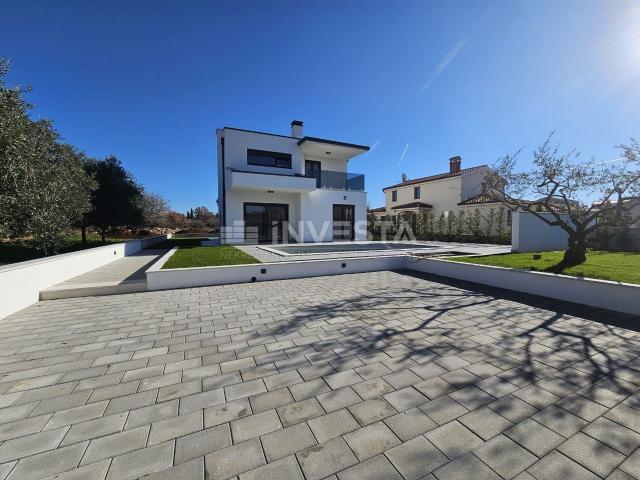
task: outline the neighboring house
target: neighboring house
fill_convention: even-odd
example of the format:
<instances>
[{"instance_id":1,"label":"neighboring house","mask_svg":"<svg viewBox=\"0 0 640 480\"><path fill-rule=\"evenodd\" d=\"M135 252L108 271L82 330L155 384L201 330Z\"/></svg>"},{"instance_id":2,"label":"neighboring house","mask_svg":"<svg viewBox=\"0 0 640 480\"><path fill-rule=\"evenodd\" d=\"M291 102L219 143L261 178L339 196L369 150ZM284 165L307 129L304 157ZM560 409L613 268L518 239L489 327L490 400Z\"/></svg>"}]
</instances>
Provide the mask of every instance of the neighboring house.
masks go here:
<instances>
[{"instance_id":1,"label":"neighboring house","mask_svg":"<svg viewBox=\"0 0 640 480\"><path fill-rule=\"evenodd\" d=\"M218 203L220 215L222 243L268 242L354 240L366 240L366 193L364 189L364 175L348 173L348 161L368 151L368 146L303 136L303 122L294 120L291 124L292 131L290 136L225 127L217 130L218 186Z\"/></svg>"},{"instance_id":2,"label":"neighboring house","mask_svg":"<svg viewBox=\"0 0 640 480\"><path fill-rule=\"evenodd\" d=\"M368 209L367 212L368 215L372 215L376 218L378 219L382 218L386 216L386 207L377 207L379 208Z\"/></svg>"},{"instance_id":3,"label":"neighboring house","mask_svg":"<svg viewBox=\"0 0 640 480\"><path fill-rule=\"evenodd\" d=\"M382 189L385 194L385 211L388 216L431 213L437 218L443 213L463 211L473 213L477 208L485 219L492 208L496 211L503 205L499 202L494 201L485 193L484 180L490 169L487 165L483 165L462 169L461 165L462 161L461 157L456 156L449 159L449 172L413 179L409 179ZM509 212L505 209L504 215L510 220Z\"/></svg>"}]
</instances>

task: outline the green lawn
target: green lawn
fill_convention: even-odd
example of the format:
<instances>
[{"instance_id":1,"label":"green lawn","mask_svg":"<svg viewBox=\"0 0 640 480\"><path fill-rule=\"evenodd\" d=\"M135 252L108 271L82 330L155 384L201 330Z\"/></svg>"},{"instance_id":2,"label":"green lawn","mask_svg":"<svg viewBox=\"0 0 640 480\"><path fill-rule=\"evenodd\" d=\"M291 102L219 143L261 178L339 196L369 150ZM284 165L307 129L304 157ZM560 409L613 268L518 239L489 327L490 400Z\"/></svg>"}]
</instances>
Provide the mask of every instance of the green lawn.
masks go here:
<instances>
[{"instance_id":1,"label":"green lawn","mask_svg":"<svg viewBox=\"0 0 640 480\"><path fill-rule=\"evenodd\" d=\"M6 242L4 241L0 242L0 265L4 265L19 262L45 257L43 252L35 248L30 241L19 241ZM64 247L60 249L59 253L67 253L106 245L101 242L100 236L88 235L87 241L87 245L82 245L80 235L78 234L68 238ZM113 238L107 238L106 244L110 244L127 241L131 239Z\"/></svg>"},{"instance_id":2,"label":"green lawn","mask_svg":"<svg viewBox=\"0 0 640 480\"><path fill-rule=\"evenodd\" d=\"M540 252L542 259L533 260L533 253L512 253L472 257L452 257L447 260L471 263L535 271L559 273L575 276L602 279L630 283L640 284L640 253L624 252L610 252L590 250L587 254L587 261L580 265L563 269L560 273L554 267L562 260L563 251Z\"/></svg>"},{"instance_id":3,"label":"green lawn","mask_svg":"<svg viewBox=\"0 0 640 480\"><path fill-rule=\"evenodd\" d=\"M215 266L249 264L262 263L250 255L239 249L229 245L222 245L220 246L181 246L169 259L162 268L164 269Z\"/></svg>"}]
</instances>

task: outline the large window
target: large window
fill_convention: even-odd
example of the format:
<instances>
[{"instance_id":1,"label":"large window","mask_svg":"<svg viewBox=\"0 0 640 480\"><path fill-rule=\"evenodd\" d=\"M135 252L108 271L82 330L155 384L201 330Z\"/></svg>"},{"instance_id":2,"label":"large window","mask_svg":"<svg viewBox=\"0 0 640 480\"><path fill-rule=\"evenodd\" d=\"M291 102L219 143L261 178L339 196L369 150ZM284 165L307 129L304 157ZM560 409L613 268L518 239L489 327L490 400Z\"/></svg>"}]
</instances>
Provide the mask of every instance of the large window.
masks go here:
<instances>
[{"instance_id":1,"label":"large window","mask_svg":"<svg viewBox=\"0 0 640 480\"><path fill-rule=\"evenodd\" d=\"M420 186L416 186L418 187L414 187L414 199L419 199L420 197Z\"/></svg>"},{"instance_id":2,"label":"large window","mask_svg":"<svg viewBox=\"0 0 640 480\"><path fill-rule=\"evenodd\" d=\"M396 202L397 200L397 192L398 191L394 190L390 193L392 193L392 202Z\"/></svg>"},{"instance_id":3,"label":"large window","mask_svg":"<svg viewBox=\"0 0 640 480\"><path fill-rule=\"evenodd\" d=\"M258 150L248 149L247 152L247 163L250 165L284 168L291 168L292 158L291 154Z\"/></svg>"}]
</instances>

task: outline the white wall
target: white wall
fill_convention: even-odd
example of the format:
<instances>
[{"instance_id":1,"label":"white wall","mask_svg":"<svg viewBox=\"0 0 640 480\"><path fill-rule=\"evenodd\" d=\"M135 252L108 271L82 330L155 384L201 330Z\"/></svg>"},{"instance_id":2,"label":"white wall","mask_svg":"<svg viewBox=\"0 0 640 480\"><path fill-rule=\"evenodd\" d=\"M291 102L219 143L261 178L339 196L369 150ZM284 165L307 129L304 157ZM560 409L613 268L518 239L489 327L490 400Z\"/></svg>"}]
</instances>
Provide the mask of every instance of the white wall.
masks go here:
<instances>
[{"instance_id":1,"label":"white wall","mask_svg":"<svg viewBox=\"0 0 640 480\"><path fill-rule=\"evenodd\" d=\"M148 290L157 290L227 284L309 277L399 269L405 266L405 258L401 255L382 257L384 256L341 259L330 259L302 262L279 262L268 264L240 265L232 266L173 269L162 270L161 266L171 256L168 254L153 265L147 272Z\"/></svg>"},{"instance_id":2,"label":"white wall","mask_svg":"<svg viewBox=\"0 0 640 480\"><path fill-rule=\"evenodd\" d=\"M16 263L0 267L0 319L6 316L39 301L39 291L137 252L145 247L164 240L168 236L159 236L146 239L120 243L39 259Z\"/></svg>"},{"instance_id":3,"label":"white wall","mask_svg":"<svg viewBox=\"0 0 640 480\"><path fill-rule=\"evenodd\" d=\"M485 285L591 306L636 315L640 312L640 286L603 280L579 278L540 272L532 272L520 270L450 261L439 259L419 259L415 257L407 257L407 268L413 270L472 282Z\"/></svg>"},{"instance_id":4,"label":"white wall","mask_svg":"<svg viewBox=\"0 0 640 480\"><path fill-rule=\"evenodd\" d=\"M568 236L566 232L559 227L550 226L531 213L517 211L513 212L512 225L512 251L517 252L531 252L555 250L562 250L566 249L568 241ZM547 213L543 213L544 217L553 218L551 214Z\"/></svg>"},{"instance_id":5,"label":"white wall","mask_svg":"<svg viewBox=\"0 0 640 480\"><path fill-rule=\"evenodd\" d=\"M311 230L308 226L309 222L319 235L322 231L326 221L328 226L324 228L324 235L320 241L331 241L333 238L333 204L340 204L354 205L355 220L356 226L356 240L366 240L366 192L327 190L319 189L312 192L300 195L301 203L301 219L305 222L304 241L309 242L314 241Z\"/></svg>"}]
</instances>

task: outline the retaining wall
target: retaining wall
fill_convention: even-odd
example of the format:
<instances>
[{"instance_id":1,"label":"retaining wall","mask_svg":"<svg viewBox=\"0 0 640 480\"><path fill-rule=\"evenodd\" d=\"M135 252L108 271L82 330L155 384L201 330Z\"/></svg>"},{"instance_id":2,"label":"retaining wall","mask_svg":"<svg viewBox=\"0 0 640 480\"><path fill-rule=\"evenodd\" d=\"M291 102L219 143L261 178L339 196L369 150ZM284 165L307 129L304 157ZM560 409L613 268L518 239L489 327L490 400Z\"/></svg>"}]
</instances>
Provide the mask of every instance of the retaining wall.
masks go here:
<instances>
[{"instance_id":1,"label":"retaining wall","mask_svg":"<svg viewBox=\"0 0 640 480\"><path fill-rule=\"evenodd\" d=\"M163 235L109 245L17 263L7 265L0 267L0 319L39 301L39 291L122 258L133 254L147 247L164 240L171 235Z\"/></svg>"}]
</instances>

